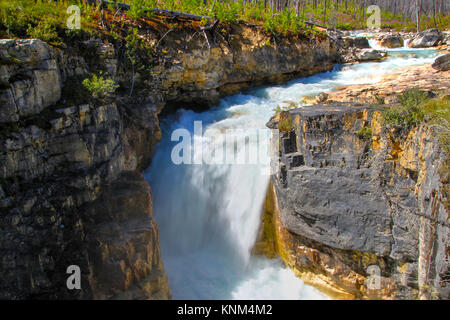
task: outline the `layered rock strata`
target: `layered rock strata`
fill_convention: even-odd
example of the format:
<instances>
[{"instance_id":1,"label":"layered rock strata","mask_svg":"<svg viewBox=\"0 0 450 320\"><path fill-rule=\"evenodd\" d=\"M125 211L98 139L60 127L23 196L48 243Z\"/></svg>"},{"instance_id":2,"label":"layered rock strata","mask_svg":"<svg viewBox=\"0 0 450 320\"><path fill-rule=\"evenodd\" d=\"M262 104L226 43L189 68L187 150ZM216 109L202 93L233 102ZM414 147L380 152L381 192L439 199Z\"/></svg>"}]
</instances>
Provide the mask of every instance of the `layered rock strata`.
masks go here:
<instances>
[{"instance_id":1,"label":"layered rock strata","mask_svg":"<svg viewBox=\"0 0 450 320\"><path fill-rule=\"evenodd\" d=\"M275 246L283 259L305 282L314 285L332 297L346 299L416 299L449 298L448 280L450 268L449 264L448 181L448 155L440 146L440 141L436 132L440 130L438 125L422 125L406 134L403 139L384 129L380 110L362 105L331 104L326 106L318 105L283 112L271 120L267 125L279 132L279 139L273 139L274 148L279 147L279 156L273 155L274 165L271 187L268 192L268 199L272 199L273 231L275 235Z\"/></svg>"}]
</instances>

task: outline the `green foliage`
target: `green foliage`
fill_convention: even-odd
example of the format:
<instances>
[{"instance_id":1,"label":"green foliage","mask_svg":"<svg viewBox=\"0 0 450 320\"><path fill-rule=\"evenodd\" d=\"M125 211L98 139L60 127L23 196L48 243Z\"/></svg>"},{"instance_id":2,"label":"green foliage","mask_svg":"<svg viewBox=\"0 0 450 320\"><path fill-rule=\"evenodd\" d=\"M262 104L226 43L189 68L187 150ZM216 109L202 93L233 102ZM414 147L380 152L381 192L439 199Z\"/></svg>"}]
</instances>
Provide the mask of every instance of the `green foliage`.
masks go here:
<instances>
[{"instance_id":1,"label":"green foliage","mask_svg":"<svg viewBox=\"0 0 450 320\"><path fill-rule=\"evenodd\" d=\"M144 16L145 13L145 9L142 8L147 5L145 0L132 0L130 3L130 10L128 10L127 15L132 18L137 19L138 19Z\"/></svg>"},{"instance_id":2,"label":"green foliage","mask_svg":"<svg viewBox=\"0 0 450 320\"><path fill-rule=\"evenodd\" d=\"M450 95L445 96L436 98L428 100L424 103L423 107L425 114L425 119L431 123L437 124L441 126L441 130L437 133L440 140L442 146L447 153L450 154Z\"/></svg>"},{"instance_id":3,"label":"green foliage","mask_svg":"<svg viewBox=\"0 0 450 320\"><path fill-rule=\"evenodd\" d=\"M292 123L292 118L290 114L288 114L285 118L280 120L278 124L278 128L280 132L286 131L290 131L294 129L294 127Z\"/></svg>"},{"instance_id":4,"label":"green foliage","mask_svg":"<svg viewBox=\"0 0 450 320\"><path fill-rule=\"evenodd\" d=\"M400 106L391 108L384 113L384 123L389 126L394 128L401 132L409 130L424 120L425 113L422 104L429 99L428 94L418 89L411 89L406 91L402 94L397 97L400 104Z\"/></svg>"},{"instance_id":5,"label":"green foliage","mask_svg":"<svg viewBox=\"0 0 450 320\"><path fill-rule=\"evenodd\" d=\"M241 21L245 21L261 25L269 32L274 35L290 33L311 36L316 35L319 31L315 28L306 27L303 21L312 21L330 28L336 27L345 30L365 28L367 16L364 12L363 7L354 1L347 2L334 0L326 1L309 2L303 3L298 12L295 6L278 10L272 9L269 5L266 9L263 1L223 0L219 1L215 0L121 0L132 5L126 13L131 18L138 19L144 16L150 17L152 13L141 7L152 8L160 8L210 16L220 19L224 23L232 24ZM57 1L41 0L9 0L0 2L0 36L21 38L34 36L51 41L58 42L58 37L73 36L75 32L71 31L67 33L66 23L68 16L66 10L69 5L76 4L81 8L81 23L83 31L91 33L97 29L99 14L95 7L81 0L61 0ZM382 27L400 30L415 31L415 22L399 14L395 15L382 9ZM445 30L450 24L450 14L441 14L434 19L426 16L422 17L420 25L421 30L437 26L440 30ZM110 5L108 10L115 12L115 5ZM118 39L117 30L112 30L113 36Z\"/></svg>"},{"instance_id":6,"label":"green foliage","mask_svg":"<svg viewBox=\"0 0 450 320\"><path fill-rule=\"evenodd\" d=\"M0 36L7 38L39 38L45 41L54 42L58 43L63 38L67 36L72 37L80 31L67 29L67 19L71 16L67 12L67 8L73 4L77 5L81 11L81 27L84 32L92 32L95 27L94 20L95 11L93 7L80 0L49 1L45 0L11 0L7 1L0 1Z\"/></svg>"},{"instance_id":7,"label":"green foliage","mask_svg":"<svg viewBox=\"0 0 450 320\"><path fill-rule=\"evenodd\" d=\"M415 109L419 109L420 105L429 99L429 96L427 92L424 92L416 88L415 88L407 90L397 97L397 98L399 102L403 107L412 109L416 112L419 112Z\"/></svg>"},{"instance_id":8,"label":"green foliage","mask_svg":"<svg viewBox=\"0 0 450 320\"><path fill-rule=\"evenodd\" d=\"M126 56L130 61L133 67L135 72L139 72L145 76L149 76L151 72L152 68L153 55L153 47L147 43L146 43L144 39L139 36L138 28L128 29L128 33L125 38Z\"/></svg>"},{"instance_id":9,"label":"green foliage","mask_svg":"<svg viewBox=\"0 0 450 320\"><path fill-rule=\"evenodd\" d=\"M278 113L284 112L297 108L297 106L294 102L290 102L289 105L285 106L284 105L282 109L278 104L277 107L273 109L273 110L275 114L280 114Z\"/></svg>"},{"instance_id":10,"label":"green foliage","mask_svg":"<svg viewBox=\"0 0 450 320\"><path fill-rule=\"evenodd\" d=\"M27 35L33 38L37 38L50 43L59 43L61 39L59 38L58 34L54 25L50 23L49 22L48 20L44 20L39 22L37 26L31 26L30 24L27 30Z\"/></svg>"},{"instance_id":11,"label":"green foliage","mask_svg":"<svg viewBox=\"0 0 450 320\"><path fill-rule=\"evenodd\" d=\"M376 104L379 105L384 105L385 103L385 98L376 94L375 96Z\"/></svg>"},{"instance_id":12,"label":"green foliage","mask_svg":"<svg viewBox=\"0 0 450 320\"><path fill-rule=\"evenodd\" d=\"M86 78L82 83L85 88L90 91L93 97L98 98L104 98L113 93L119 86L115 84L115 83L112 79L108 79L104 78L101 74L97 76L96 74L92 74L90 78Z\"/></svg>"},{"instance_id":13,"label":"green foliage","mask_svg":"<svg viewBox=\"0 0 450 320\"><path fill-rule=\"evenodd\" d=\"M281 113L283 111L279 105L277 105L277 107L273 109L274 113L277 114Z\"/></svg>"},{"instance_id":14,"label":"green foliage","mask_svg":"<svg viewBox=\"0 0 450 320\"><path fill-rule=\"evenodd\" d=\"M441 97L430 99L428 93L415 89L407 91L398 97L401 106L393 107L384 112L384 124L391 128L394 128L397 133L403 133L408 131L419 124L424 121L438 125L441 127L437 133L442 146L447 153L450 153L450 98L448 95Z\"/></svg>"},{"instance_id":15,"label":"green foliage","mask_svg":"<svg viewBox=\"0 0 450 320\"><path fill-rule=\"evenodd\" d=\"M357 136L362 140L364 140L366 141L371 139L373 134L373 133L371 128L367 126L364 126L356 132Z\"/></svg>"},{"instance_id":16,"label":"green foliage","mask_svg":"<svg viewBox=\"0 0 450 320\"><path fill-rule=\"evenodd\" d=\"M427 120L434 122L442 123L443 120L446 124L450 124L450 95L445 95L445 96L432 99L426 101L423 106L425 114L427 115Z\"/></svg>"}]
</instances>

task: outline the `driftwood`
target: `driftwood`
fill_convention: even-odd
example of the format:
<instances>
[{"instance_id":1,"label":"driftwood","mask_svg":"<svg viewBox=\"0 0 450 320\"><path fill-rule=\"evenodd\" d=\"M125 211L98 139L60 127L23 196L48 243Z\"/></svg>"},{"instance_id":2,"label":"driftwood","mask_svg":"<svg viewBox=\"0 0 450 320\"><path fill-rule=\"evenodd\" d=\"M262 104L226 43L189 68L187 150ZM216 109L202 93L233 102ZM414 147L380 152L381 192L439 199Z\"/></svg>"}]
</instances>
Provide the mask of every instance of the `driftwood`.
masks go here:
<instances>
[{"instance_id":1,"label":"driftwood","mask_svg":"<svg viewBox=\"0 0 450 320\"><path fill-rule=\"evenodd\" d=\"M326 30L327 31L335 31L339 33L342 33L342 31L337 29L333 29L317 24L310 21L305 21L305 24L312 26L314 26L322 28Z\"/></svg>"},{"instance_id":2,"label":"driftwood","mask_svg":"<svg viewBox=\"0 0 450 320\"><path fill-rule=\"evenodd\" d=\"M192 20L197 21L205 20L210 24L213 20L211 17L207 16L192 14L183 12L157 8L142 7L145 11L150 12L156 15L166 17L180 19ZM95 4L99 4L105 6L110 5L114 5L123 10L129 10L131 6L125 3L102 0L87 0L88 3Z\"/></svg>"},{"instance_id":3,"label":"driftwood","mask_svg":"<svg viewBox=\"0 0 450 320\"><path fill-rule=\"evenodd\" d=\"M182 12L178 11L174 11L165 9L143 7L141 8L156 15L166 17L178 19L183 20L183 19L188 20L200 21L205 20L210 24L199 29L203 32L209 47L209 43L206 36L205 31L210 31L214 38L215 43L215 34L214 32L217 27L219 20L218 19L213 22L212 23L213 19L209 16L199 15ZM119 9L125 10L129 10L131 6L129 4L118 2L102 0L87 0L88 3L102 5L100 6L115 5ZM306 25L314 26L325 29L327 31L334 31L339 33L343 32L337 29L334 30L329 28L310 21L305 21ZM328 37L339 45L338 41L332 37L327 33ZM215 4L214 1L213 8ZM103 16L102 21L103 23Z\"/></svg>"}]
</instances>

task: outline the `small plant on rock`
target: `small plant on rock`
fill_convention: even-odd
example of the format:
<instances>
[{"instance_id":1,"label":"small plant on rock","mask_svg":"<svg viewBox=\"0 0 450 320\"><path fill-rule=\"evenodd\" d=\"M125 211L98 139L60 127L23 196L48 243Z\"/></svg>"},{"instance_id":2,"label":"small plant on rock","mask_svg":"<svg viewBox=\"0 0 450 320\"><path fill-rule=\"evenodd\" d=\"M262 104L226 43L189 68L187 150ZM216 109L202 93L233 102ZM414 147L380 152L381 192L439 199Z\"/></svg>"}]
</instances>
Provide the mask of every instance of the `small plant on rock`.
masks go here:
<instances>
[{"instance_id":1,"label":"small plant on rock","mask_svg":"<svg viewBox=\"0 0 450 320\"><path fill-rule=\"evenodd\" d=\"M94 98L104 98L108 96L114 92L119 86L115 84L115 83L112 79L108 79L104 78L100 73L100 75L92 74L91 77L84 79L82 83L84 87L88 89L91 93Z\"/></svg>"},{"instance_id":2,"label":"small plant on rock","mask_svg":"<svg viewBox=\"0 0 450 320\"><path fill-rule=\"evenodd\" d=\"M424 120L425 114L423 105L429 98L428 93L421 91L418 89L410 89L397 97L397 98L401 106L393 107L384 112L384 123L390 127L397 129L398 132L408 131Z\"/></svg>"},{"instance_id":3,"label":"small plant on rock","mask_svg":"<svg viewBox=\"0 0 450 320\"><path fill-rule=\"evenodd\" d=\"M367 126L364 126L356 132L357 136L362 140L367 141L371 139L373 134L373 133L371 128Z\"/></svg>"}]
</instances>

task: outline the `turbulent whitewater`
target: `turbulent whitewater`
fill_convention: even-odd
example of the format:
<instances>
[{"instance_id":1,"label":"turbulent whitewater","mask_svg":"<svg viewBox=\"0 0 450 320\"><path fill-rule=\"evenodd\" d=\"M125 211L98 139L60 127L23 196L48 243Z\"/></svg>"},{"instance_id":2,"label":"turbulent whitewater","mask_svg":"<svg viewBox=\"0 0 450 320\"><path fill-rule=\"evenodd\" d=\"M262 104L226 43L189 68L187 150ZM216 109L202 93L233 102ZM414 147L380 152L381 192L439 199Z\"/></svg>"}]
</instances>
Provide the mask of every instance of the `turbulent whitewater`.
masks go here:
<instances>
[{"instance_id":1,"label":"turbulent whitewater","mask_svg":"<svg viewBox=\"0 0 450 320\"><path fill-rule=\"evenodd\" d=\"M251 250L257 235L262 207L269 181L266 159L260 159L259 164L209 164L174 165L171 158L172 150L179 142L171 140L172 131L183 127L190 132L196 144L201 144L204 155L224 146L224 134L231 129L241 129L234 131L237 139L245 139L242 149L225 151L241 153L246 152L244 146L259 140L258 146L269 145L269 135L259 135L257 139L246 139L254 135L257 129L265 130L265 124L274 113L273 108L285 101L299 101L302 97L332 90L337 86L378 82L384 74L400 71L402 67L430 63L437 54L432 50L389 50L389 59L379 63L368 63L349 66L336 66L334 71L292 81L286 85L261 88L223 99L219 105L205 112L199 113L188 110L182 110L161 120L163 136L150 167L145 174L152 188L155 214L159 227L163 259L174 299L328 299L316 289L306 285L277 259L272 260L251 255ZM194 133L194 121L202 121L203 134ZM197 150L193 148L191 156L195 158Z\"/></svg>"}]
</instances>

